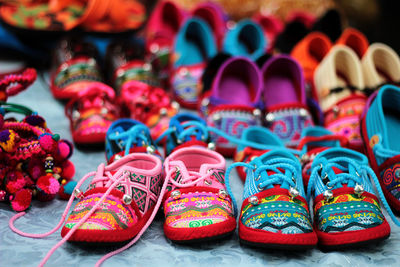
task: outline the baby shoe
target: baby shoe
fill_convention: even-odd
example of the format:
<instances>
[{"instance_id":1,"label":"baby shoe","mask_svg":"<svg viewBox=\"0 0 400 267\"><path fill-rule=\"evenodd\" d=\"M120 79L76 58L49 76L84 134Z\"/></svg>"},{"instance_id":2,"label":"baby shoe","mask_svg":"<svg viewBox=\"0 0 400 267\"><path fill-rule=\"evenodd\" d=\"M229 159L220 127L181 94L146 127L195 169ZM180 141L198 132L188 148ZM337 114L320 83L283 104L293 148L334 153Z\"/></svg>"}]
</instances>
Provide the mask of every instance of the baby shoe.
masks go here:
<instances>
[{"instance_id":1,"label":"baby shoe","mask_svg":"<svg viewBox=\"0 0 400 267\"><path fill-rule=\"evenodd\" d=\"M284 25L282 21L277 17L271 14L256 13L252 18L256 23L260 25L263 31L266 40L268 40L267 48L269 52L272 52L274 48L275 40L278 34L283 31Z\"/></svg>"},{"instance_id":2,"label":"baby shoe","mask_svg":"<svg viewBox=\"0 0 400 267\"><path fill-rule=\"evenodd\" d=\"M203 2L195 6L191 13L193 17L198 17L202 19L207 22L214 35L216 42L218 48L221 48L224 36L227 29L226 22L227 17L222 7L215 2Z\"/></svg>"},{"instance_id":3,"label":"baby shoe","mask_svg":"<svg viewBox=\"0 0 400 267\"><path fill-rule=\"evenodd\" d=\"M82 91L94 82L102 82L103 80L100 68L97 62L98 52L95 46L76 38L67 37L62 39L57 45L53 53L53 58L50 82L50 88L53 95L56 99L70 99L75 97Z\"/></svg>"},{"instance_id":4,"label":"baby shoe","mask_svg":"<svg viewBox=\"0 0 400 267\"><path fill-rule=\"evenodd\" d=\"M365 106L366 98L360 91L364 89L364 80L360 62L354 51L348 47L341 45L335 45L317 68L314 77L314 83L320 105L325 115L324 127L336 134L342 135L348 138L350 148L361 151L363 146L360 134L359 124L360 116Z\"/></svg>"},{"instance_id":5,"label":"baby shoe","mask_svg":"<svg viewBox=\"0 0 400 267\"><path fill-rule=\"evenodd\" d=\"M177 101L184 107L189 108L196 108L200 92L200 86L199 82L206 66L207 61L217 53L217 48L211 29L205 21L197 17L193 17L185 22L177 34L174 45L174 54L172 58L173 64L171 76L171 85Z\"/></svg>"},{"instance_id":6,"label":"baby shoe","mask_svg":"<svg viewBox=\"0 0 400 267\"><path fill-rule=\"evenodd\" d=\"M169 127L164 133L164 134L157 139L156 142L157 143L165 138L164 147L165 155L167 156L178 149L186 147L195 147L214 148L214 144L211 143L211 139L208 130L207 125L205 120L196 115L189 113L180 113L171 118L170 122Z\"/></svg>"},{"instance_id":7,"label":"baby shoe","mask_svg":"<svg viewBox=\"0 0 400 267\"><path fill-rule=\"evenodd\" d=\"M305 194L301 174L301 165L297 158L283 148L273 150L253 159L250 163L233 163L227 171L227 184L229 178L228 174L233 167L240 166L246 167L246 181L244 187L243 202L240 214L239 225L239 236L240 242L248 245L271 248L286 249L305 249L314 247L317 242L317 237L313 229L308 205L305 198Z\"/></svg>"},{"instance_id":8,"label":"baby shoe","mask_svg":"<svg viewBox=\"0 0 400 267\"><path fill-rule=\"evenodd\" d=\"M170 57L173 45L173 41L179 30L186 15L184 10L179 7L175 2L164 0L159 2L151 13L145 32L146 46L146 51L150 56L149 60L151 63L161 82L167 83L162 85L168 86L168 76L170 71Z\"/></svg>"},{"instance_id":9,"label":"baby shoe","mask_svg":"<svg viewBox=\"0 0 400 267\"><path fill-rule=\"evenodd\" d=\"M231 234L236 229L236 221L233 215L232 202L226 191L224 175L225 169L225 159L218 153L204 148L186 147L177 150L168 156L164 163L164 167L169 184L167 188L169 192L165 194L163 205L166 219L164 225L164 232L167 238L175 242L192 242L204 240L215 239Z\"/></svg>"},{"instance_id":10,"label":"baby shoe","mask_svg":"<svg viewBox=\"0 0 400 267\"><path fill-rule=\"evenodd\" d=\"M135 237L149 219L152 213L159 196L163 180L161 160L155 156L142 153L132 153L107 166L100 164L96 172L92 172L87 175L80 181L78 185L82 184L82 180L94 176L86 192L82 193L79 189L75 189L75 194L80 200L76 205L67 220L61 232L61 236L69 241L86 242L120 242L129 240Z\"/></svg>"},{"instance_id":11,"label":"baby shoe","mask_svg":"<svg viewBox=\"0 0 400 267\"><path fill-rule=\"evenodd\" d=\"M259 126L251 126L245 129L244 129L241 135L241 140L246 141L242 144L238 144L234 157L234 162L243 162L248 163L257 157L272 149L283 148L284 146L283 142L273 133L266 128ZM237 171L240 178L245 182L246 176L245 171L243 167L238 167ZM250 143L255 143L258 147L247 145Z\"/></svg>"},{"instance_id":12,"label":"baby shoe","mask_svg":"<svg viewBox=\"0 0 400 267\"><path fill-rule=\"evenodd\" d=\"M376 90L383 85L389 83L394 84L398 84L400 81L400 59L398 54L390 47L382 43L372 43L369 47L362 58L361 63L364 76L365 86L371 90L366 93L371 93Z\"/></svg>"},{"instance_id":13,"label":"baby shoe","mask_svg":"<svg viewBox=\"0 0 400 267\"><path fill-rule=\"evenodd\" d=\"M119 115L119 111L115 103L115 93L113 89L102 83L96 82L91 82L85 89L81 91L73 98L69 101L65 108L65 112L70 121L70 127L74 144L85 145L104 144L107 130L113 121L117 119Z\"/></svg>"},{"instance_id":14,"label":"baby shoe","mask_svg":"<svg viewBox=\"0 0 400 267\"><path fill-rule=\"evenodd\" d=\"M263 99L266 111L265 120L266 126L281 139L286 146L291 147L296 147L300 139L301 132L305 127L313 125L313 120L306 104L305 85L302 69L292 57L282 55L273 57L264 64L261 69L263 80Z\"/></svg>"},{"instance_id":15,"label":"baby shoe","mask_svg":"<svg viewBox=\"0 0 400 267\"><path fill-rule=\"evenodd\" d=\"M392 85L385 85L375 94L370 97L366 106L364 115L362 119L362 133L365 146L371 167L379 178L380 185L385 196L390 205L398 212L400 212L400 163L400 148L397 135L399 127L399 117L398 113L400 101L400 88Z\"/></svg>"},{"instance_id":16,"label":"baby shoe","mask_svg":"<svg viewBox=\"0 0 400 267\"><path fill-rule=\"evenodd\" d=\"M342 33L338 40L336 40L336 44L339 44L344 45L352 49L357 55L360 59L361 59L367 50L369 45L369 42L365 35L361 32L356 29L352 28L346 28Z\"/></svg>"},{"instance_id":17,"label":"baby shoe","mask_svg":"<svg viewBox=\"0 0 400 267\"><path fill-rule=\"evenodd\" d=\"M318 236L319 244L322 248L329 249L339 249L374 243L389 237L390 233L390 227L383 214L378 199L374 194L372 185L370 181L370 176L377 180L375 175L368 165L368 159L360 153L349 149L339 148L331 148L320 153L316 156L312 164L312 170L307 192L308 197L313 193L314 213L314 224L315 230ZM385 206L388 206L381 193L379 194Z\"/></svg>"},{"instance_id":18,"label":"baby shoe","mask_svg":"<svg viewBox=\"0 0 400 267\"><path fill-rule=\"evenodd\" d=\"M107 131L105 142L106 159L108 164L120 159L124 156L126 156L131 153L139 153L137 152L146 153L160 155L151 137L149 128L141 122L131 119L127 118L123 118L115 121L111 124Z\"/></svg>"},{"instance_id":19,"label":"baby shoe","mask_svg":"<svg viewBox=\"0 0 400 267\"><path fill-rule=\"evenodd\" d=\"M249 126L261 124L261 113L260 109L261 105L260 99L261 91L261 75L259 69L250 59L243 57L233 57L226 60L220 67L213 80L211 88L203 96L200 109L202 114L206 117L207 124L220 130L229 135L240 138L243 130ZM222 136L212 136L215 141L217 151L226 156L232 156L235 150L236 145L230 142Z\"/></svg>"},{"instance_id":20,"label":"baby shoe","mask_svg":"<svg viewBox=\"0 0 400 267\"><path fill-rule=\"evenodd\" d=\"M290 54L294 59L298 61L299 65L302 67L306 83L309 85L313 83L314 72L320 63L329 51L332 45L331 41L325 34L318 32L312 32L300 41L293 49ZM314 98L317 99L315 92L312 92Z\"/></svg>"},{"instance_id":21,"label":"baby shoe","mask_svg":"<svg viewBox=\"0 0 400 267\"><path fill-rule=\"evenodd\" d=\"M311 165L315 157L321 152L327 149L334 147L347 147L348 140L344 136L336 135L323 127L319 126L314 126L312 127L308 127L303 130L299 144L297 148L300 152L300 161L302 165L303 183L305 185L307 185L311 174Z\"/></svg>"},{"instance_id":22,"label":"baby shoe","mask_svg":"<svg viewBox=\"0 0 400 267\"><path fill-rule=\"evenodd\" d=\"M239 22L230 29L226 33L223 45L223 51L234 56L243 56L251 58L253 60L255 60L261 56L266 52L267 45L267 41L264 36L262 28L255 22L248 19L244 19Z\"/></svg>"},{"instance_id":23,"label":"baby shoe","mask_svg":"<svg viewBox=\"0 0 400 267\"><path fill-rule=\"evenodd\" d=\"M112 73L111 82L116 90L119 102L121 106L125 116L141 121L150 128L153 138L157 138L160 134L168 128L169 118L173 116L178 112L179 106L176 102L171 101L169 94L159 86L159 81L152 69L151 65L147 63L144 57L144 46L138 42L120 41L112 44L108 47L107 56L110 73Z\"/></svg>"},{"instance_id":24,"label":"baby shoe","mask_svg":"<svg viewBox=\"0 0 400 267\"><path fill-rule=\"evenodd\" d=\"M26 89L32 84L34 83L37 77L37 73L35 69L31 68L27 68L16 72L6 73L0 73L0 101L4 102L7 101L8 97L16 95L22 91Z\"/></svg>"}]
</instances>

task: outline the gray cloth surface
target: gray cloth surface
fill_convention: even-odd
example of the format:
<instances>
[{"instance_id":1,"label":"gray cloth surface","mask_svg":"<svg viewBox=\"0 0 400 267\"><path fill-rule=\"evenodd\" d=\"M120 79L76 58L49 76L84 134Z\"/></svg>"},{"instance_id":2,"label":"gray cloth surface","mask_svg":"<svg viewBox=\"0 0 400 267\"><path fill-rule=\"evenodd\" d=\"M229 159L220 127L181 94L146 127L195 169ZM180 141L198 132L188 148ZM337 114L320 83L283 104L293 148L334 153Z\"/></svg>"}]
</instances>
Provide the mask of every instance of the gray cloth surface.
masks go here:
<instances>
[{"instance_id":1,"label":"gray cloth surface","mask_svg":"<svg viewBox=\"0 0 400 267\"><path fill-rule=\"evenodd\" d=\"M385 212L387 219L391 225L392 231L390 238L382 243L364 248L325 253L317 248L303 252L280 251L263 249L256 249L240 245L237 232L231 237L225 240L209 242L189 246L177 245L166 239L163 233L163 217L160 213L138 242L126 251L107 260L103 266L241 266L264 266L268 265L303 266L366 266L373 265L400 266L400 228L394 225ZM0 266L36 266L51 248L61 239L59 230L52 235L42 239L34 239L22 237L12 232L8 226L9 219L15 214L7 204L0 203ZM45 118L50 129L55 133L59 133L62 138L71 140L68 120L64 114L64 104L53 99L47 84L39 79L36 83L26 91L15 97L10 98L9 102L27 105ZM16 226L21 230L32 233L43 233L49 231L57 224L66 205L66 201L56 199L46 203L35 201L25 216L16 221ZM101 256L119 247L108 247L96 248L66 243L55 252L48 262L47 266L93 266ZM86 151L75 149L72 160L76 168L75 180L79 180L87 173L95 170L99 163L105 162L104 151ZM231 179L232 188L240 209L243 185L236 172L232 172ZM233 160L228 160L227 165L231 164Z\"/></svg>"}]
</instances>

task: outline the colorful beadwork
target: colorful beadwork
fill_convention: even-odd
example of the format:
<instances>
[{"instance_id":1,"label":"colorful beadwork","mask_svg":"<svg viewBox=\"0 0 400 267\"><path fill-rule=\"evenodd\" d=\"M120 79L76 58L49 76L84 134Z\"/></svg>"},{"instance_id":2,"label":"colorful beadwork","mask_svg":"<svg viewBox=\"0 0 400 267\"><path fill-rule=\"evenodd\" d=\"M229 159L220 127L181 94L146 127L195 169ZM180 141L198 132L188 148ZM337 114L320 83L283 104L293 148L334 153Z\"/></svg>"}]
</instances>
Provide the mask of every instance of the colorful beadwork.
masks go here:
<instances>
[{"instance_id":1,"label":"colorful beadwork","mask_svg":"<svg viewBox=\"0 0 400 267\"><path fill-rule=\"evenodd\" d=\"M289 108L287 109L281 109L274 111L269 112L266 116L267 124L268 128L282 140L286 146L293 147L297 146L301 137L301 134L304 128L314 125L310 114L307 109L301 108Z\"/></svg>"},{"instance_id":2,"label":"colorful beadwork","mask_svg":"<svg viewBox=\"0 0 400 267\"><path fill-rule=\"evenodd\" d=\"M313 231L311 221L306 203L297 199L293 199L287 195L274 195L260 199L258 204L256 205L249 203L242 209L241 220L244 225L250 228L259 229L269 232L287 234L294 234L309 233Z\"/></svg>"},{"instance_id":3,"label":"colorful beadwork","mask_svg":"<svg viewBox=\"0 0 400 267\"><path fill-rule=\"evenodd\" d=\"M104 202L100 206L93 215L88 218L78 229L99 230L108 230L125 229L135 224L138 220L137 216L132 208L122 203L121 199L111 194L105 198ZM65 227L72 229L92 208L100 199L104 194L98 193L96 194L90 194L78 202L67 221Z\"/></svg>"},{"instance_id":4,"label":"colorful beadwork","mask_svg":"<svg viewBox=\"0 0 400 267\"><path fill-rule=\"evenodd\" d=\"M169 198L164 202L164 209L166 216L166 224L172 227L179 228L188 228L204 226L218 223L226 220L233 216L233 209L229 198L220 198L216 193L208 192L197 192L193 193L182 193L179 199Z\"/></svg>"},{"instance_id":5,"label":"colorful beadwork","mask_svg":"<svg viewBox=\"0 0 400 267\"><path fill-rule=\"evenodd\" d=\"M321 231L328 233L361 230L375 227L383 223L384 219L380 206L377 200L371 197L365 196L358 197L356 194L342 194L337 196L336 196L329 202L322 200L317 203L314 208L316 224Z\"/></svg>"}]
</instances>

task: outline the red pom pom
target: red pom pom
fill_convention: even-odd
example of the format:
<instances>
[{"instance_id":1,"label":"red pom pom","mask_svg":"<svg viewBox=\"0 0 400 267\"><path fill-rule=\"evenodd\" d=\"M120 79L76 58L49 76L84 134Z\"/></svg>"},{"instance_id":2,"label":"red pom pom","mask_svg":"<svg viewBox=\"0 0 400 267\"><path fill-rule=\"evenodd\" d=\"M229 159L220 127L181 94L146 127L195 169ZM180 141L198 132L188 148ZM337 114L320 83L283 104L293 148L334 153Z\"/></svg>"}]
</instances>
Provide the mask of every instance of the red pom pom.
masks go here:
<instances>
[{"instance_id":1,"label":"red pom pom","mask_svg":"<svg viewBox=\"0 0 400 267\"><path fill-rule=\"evenodd\" d=\"M43 134L39 137L39 142L41 146L45 151L49 153L53 153L56 151L57 147L57 141L52 138L54 137L50 134L47 133Z\"/></svg>"},{"instance_id":2,"label":"red pom pom","mask_svg":"<svg viewBox=\"0 0 400 267\"><path fill-rule=\"evenodd\" d=\"M72 162L68 160L69 161L64 162L62 166L62 177L68 181L72 179L75 173L75 168Z\"/></svg>"},{"instance_id":3,"label":"red pom pom","mask_svg":"<svg viewBox=\"0 0 400 267\"><path fill-rule=\"evenodd\" d=\"M42 161L34 159L33 159L29 161L29 165L28 166L27 171L32 179L35 180L36 180L41 176L45 174L44 165Z\"/></svg>"},{"instance_id":4,"label":"red pom pom","mask_svg":"<svg viewBox=\"0 0 400 267\"><path fill-rule=\"evenodd\" d=\"M22 189L26 186L27 182L26 178L25 177L21 172L17 171L11 171L7 173L5 183L5 188L8 193L13 194Z\"/></svg>"},{"instance_id":5,"label":"red pom pom","mask_svg":"<svg viewBox=\"0 0 400 267\"><path fill-rule=\"evenodd\" d=\"M37 181L36 186L38 190L38 194L37 196L40 201L48 201L54 199L60 188L60 185L58 181L50 174L45 176L41 176Z\"/></svg>"},{"instance_id":6,"label":"red pom pom","mask_svg":"<svg viewBox=\"0 0 400 267\"><path fill-rule=\"evenodd\" d=\"M31 203L32 198L32 194L31 190L27 189L23 189L18 191L17 191L11 201L11 206L14 211L20 212L25 210L28 209Z\"/></svg>"}]
</instances>

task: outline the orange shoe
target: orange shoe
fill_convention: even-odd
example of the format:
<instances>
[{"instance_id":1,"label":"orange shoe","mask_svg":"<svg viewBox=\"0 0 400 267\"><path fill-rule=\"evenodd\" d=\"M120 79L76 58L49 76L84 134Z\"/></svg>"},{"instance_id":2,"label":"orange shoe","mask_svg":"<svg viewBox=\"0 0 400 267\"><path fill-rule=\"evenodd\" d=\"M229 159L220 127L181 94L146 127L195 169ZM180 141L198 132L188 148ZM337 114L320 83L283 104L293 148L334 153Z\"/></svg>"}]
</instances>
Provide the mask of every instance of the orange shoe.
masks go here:
<instances>
[{"instance_id":1,"label":"orange shoe","mask_svg":"<svg viewBox=\"0 0 400 267\"><path fill-rule=\"evenodd\" d=\"M309 34L296 45L291 52L291 56L296 59L303 69L305 79L307 83L311 84L313 80L315 70L318 66L322 60L329 51L332 45L330 40L324 33L318 32L313 32Z\"/></svg>"},{"instance_id":2,"label":"orange shoe","mask_svg":"<svg viewBox=\"0 0 400 267\"><path fill-rule=\"evenodd\" d=\"M356 29L352 28L346 28L336 42L336 44L342 44L347 46L353 49L356 53L360 59L361 59L367 50L369 46L369 42L365 35L361 32Z\"/></svg>"}]
</instances>

